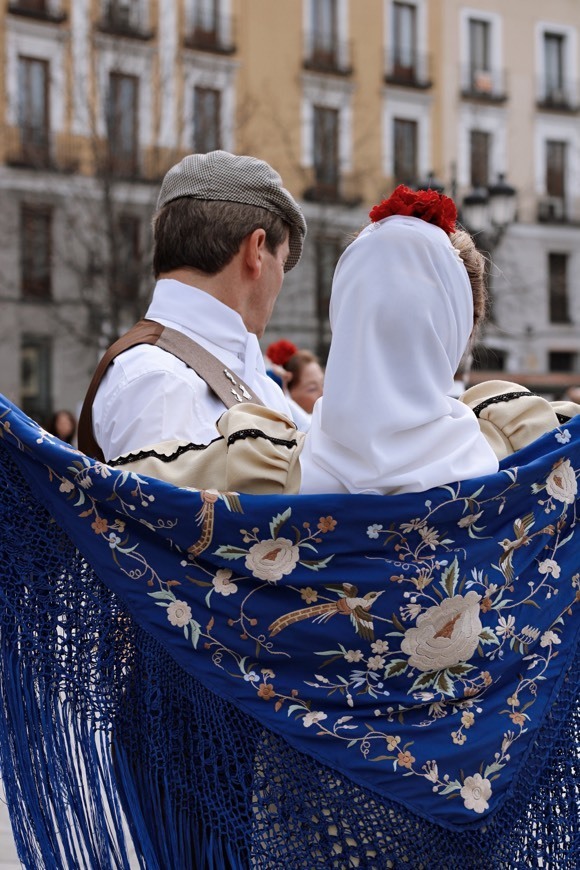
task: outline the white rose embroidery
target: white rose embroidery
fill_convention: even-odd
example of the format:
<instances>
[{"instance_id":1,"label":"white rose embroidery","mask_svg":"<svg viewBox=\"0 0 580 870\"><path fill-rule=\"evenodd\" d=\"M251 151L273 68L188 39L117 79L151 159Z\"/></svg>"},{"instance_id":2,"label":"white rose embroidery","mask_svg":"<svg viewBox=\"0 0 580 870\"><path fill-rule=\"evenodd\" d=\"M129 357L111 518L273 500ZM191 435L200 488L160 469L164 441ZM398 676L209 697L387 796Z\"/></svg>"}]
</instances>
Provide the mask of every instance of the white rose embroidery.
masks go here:
<instances>
[{"instance_id":1,"label":"white rose embroidery","mask_svg":"<svg viewBox=\"0 0 580 870\"><path fill-rule=\"evenodd\" d=\"M233 571L227 569L219 569L212 581L215 590L220 594L224 596L228 596L231 594L235 594L238 590L236 583L231 579Z\"/></svg>"},{"instance_id":2,"label":"white rose embroidery","mask_svg":"<svg viewBox=\"0 0 580 870\"><path fill-rule=\"evenodd\" d=\"M192 612L190 606L185 602L179 600L175 600L170 603L167 608L167 618L171 624L178 627L182 627L188 624L192 617Z\"/></svg>"},{"instance_id":3,"label":"white rose embroidery","mask_svg":"<svg viewBox=\"0 0 580 870\"><path fill-rule=\"evenodd\" d=\"M546 489L549 495L557 500L571 505L575 500L577 492L577 483L574 470L571 465L569 460L564 460L553 468L548 477L546 483Z\"/></svg>"},{"instance_id":4,"label":"white rose embroidery","mask_svg":"<svg viewBox=\"0 0 580 870\"><path fill-rule=\"evenodd\" d=\"M443 601L441 605L431 607L418 617L416 627L407 630L401 645L401 650L409 656L409 664L421 671L427 672L445 669L469 660L477 648L482 625L479 616L479 603L481 595L471 590L466 596L458 595Z\"/></svg>"},{"instance_id":5,"label":"white rose embroidery","mask_svg":"<svg viewBox=\"0 0 580 870\"><path fill-rule=\"evenodd\" d=\"M251 547L245 560L245 566L255 577L274 583L292 572L299 559L299 548L286 538L262 540Z\"/></svg>"},{"instance_id":6,"label":"white rose embroidery","mask_svg":"<svg viewBox=\"0 0 580 870\"><path fill-rule=\"evenodd\" d=\"M464 800L464 804L467 809L473 810L477 813L482 813L489 807L488 800L492 793L491 785L489 780L477 773L472 776L466 777L463 786L460 791L461 796Z\"/></svg>"}]
</instances>

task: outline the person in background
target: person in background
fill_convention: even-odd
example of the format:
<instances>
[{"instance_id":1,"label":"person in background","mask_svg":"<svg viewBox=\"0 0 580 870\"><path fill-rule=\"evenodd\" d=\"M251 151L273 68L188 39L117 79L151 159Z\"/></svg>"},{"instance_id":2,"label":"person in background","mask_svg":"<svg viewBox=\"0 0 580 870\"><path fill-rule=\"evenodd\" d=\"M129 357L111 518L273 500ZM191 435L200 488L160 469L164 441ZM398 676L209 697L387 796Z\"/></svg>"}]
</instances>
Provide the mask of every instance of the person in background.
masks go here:
<instances>
[{"instance_id":1,"label":"person in background","mask_svg":"<svg viewBox=\"0 0 580 870\"><path fill-rule=\"evenodd\" d=\"M288 395L289 403L294 421L300 430L305 431L309 429L313 409L317 400L323 394L324 372L316 355L307 349L299 349L290 341L282 339L269 345L266 352L266 357L270 364L270 372L279 378Z\"/></svg>"},{"instance_id":2,"label":"person in background","mask_svg":"<svg viewBox=\"0 0 580 870\"><path fill-rule=\"evenodd\" d=\"M77 421L75 416L70 410L62 409L55 412L52 417L46 430L56 436L62 441L72 445L75 443L75 439L77 428Z\"/></svg>"}]
</instances>

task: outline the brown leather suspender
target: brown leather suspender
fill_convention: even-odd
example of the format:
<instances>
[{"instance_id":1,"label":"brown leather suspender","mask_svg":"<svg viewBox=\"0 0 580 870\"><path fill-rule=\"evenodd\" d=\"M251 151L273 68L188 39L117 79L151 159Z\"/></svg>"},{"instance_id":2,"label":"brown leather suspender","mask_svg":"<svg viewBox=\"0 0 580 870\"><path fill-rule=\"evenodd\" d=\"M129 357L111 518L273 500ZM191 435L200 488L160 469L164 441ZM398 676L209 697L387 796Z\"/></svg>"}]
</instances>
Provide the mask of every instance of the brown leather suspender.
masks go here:
<instances>
[{"instance_id":1,"label":"brown leather suspender","mask_svg":"<svg viewBox=\"0 0 580 870\"><path fill-rule=\"evenodd\" d=\"M155 345L177 357L200 376L227 408L242 402L250 402L260 405L264 404L238 376L234 374L212 354L196 342L179 332L154 321L143 319L122 336L108 349L99 363L89 386L79 418L78 433L78 445L80 450L86 454L104 462L104 456L94 436L92 421L92 408L95 396L101 381L108 367L117 356L130 348L140 344L148 344Z\"/></svg>"}]
</instances>

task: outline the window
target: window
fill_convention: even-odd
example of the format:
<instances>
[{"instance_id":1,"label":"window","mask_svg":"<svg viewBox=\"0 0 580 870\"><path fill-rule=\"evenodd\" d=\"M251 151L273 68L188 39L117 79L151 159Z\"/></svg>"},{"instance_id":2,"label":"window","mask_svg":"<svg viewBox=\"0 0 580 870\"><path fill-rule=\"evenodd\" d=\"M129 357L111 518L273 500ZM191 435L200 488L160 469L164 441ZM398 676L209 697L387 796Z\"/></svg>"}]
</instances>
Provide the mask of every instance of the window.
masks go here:
<instances>
[{"instance_id":1,"label":"window","mask_svg":"<svg viewBox=\"0 0 580 870\"><path fill-rule=\"evenodd\" d=\"M131 4L130 0L108 0L106 12L108 22L113 28L117 29L121 32L131 28Z\"/></svg>"},{"instance_id":2,"label":"window","mask_svg":"<svg viewBox=\"0 0 580 870\"><path fill-rule=\"evenodd\" d=\"M23 300L46 300L51 298L51 240L52 212L50 207L44 206L21 205L20 230L21 290Z\"/></svg>"},{"instance_id":3,"label":"window","mask_svg":"<svg viewBox=\"0 0 580 870\"><path fill-rule=\"evenodd\" d=\"M549 196L564 199L565 195L566 147L566 142L550 140L546 144L546 192Z\"/></svg>"},{"instance_id":4,"label":"window","mask_svg":"<svg viewBox=\"0 0 580 870\"><path fill-rule=\"evenodd\" d=\"M314 166L316 191L318 196L334 198L338 195L339 175L339 110L333 108L313 106L314 142Z\"/></svg>"},{"instance_id":5,"label":"window","mask_svg":"<svg viewBox=\"0 0 580 870\"><path fill-rule=\"evenodd\" d=\"M52 350L49 337L41 336L23 336L20 354L20 405L25 412L42 424L47 424L51 411L51 372Z\"/></svg>"},{"instance_id":6,"label":"window","mask_svg":"<svg viewBox=\"0 0 580 870\"><path fill-rule=\"evenodd\" d=\"M337 38L337 19L336 0L311 0L311 12L312 18L311 25L313 58L330 63L334 62Z\"/></svg>"},{"instance_id":7,"label":"window","mask_svg":"<svg viewBox=\"0 0 580 870\"><path fill-rule=\"evenodd\" d=\"M393 7L393 44L394 48L393 67L393 74L400 80L406 80L413 81L415 77L416 57L416 7L410 3L394 2Z\"/></svg>"},{"instance_id":8,"label":"window","mask_svg":"<svg viewBox=\"0 0 580 870\"><path fill-rule=\"evenodd\" d=\"M560 34L544 33L544 40L545 82L545 96L547 100L561 101L563 99L564 85L564 36Z\"/></svg>"},{"instance_id":9,"label":"window","mask_svg":"<svg viewBox=\"0 0 580 870\"><path fill-rule=\"evenodd\" d=\"M219 29L219 4L218 0L197 0L194 6L192 20L192 35L195 45L201 47L205 45L210 47L216 45L218 41Z\"/></svg>"},{"instance_id":10,"label":"window","mask_svg":"<svg viewBox=\"0 0 580 870\"><path fill-rule=\"evenodd\" d=\"M111 171L115 174L125 176L134 176L138 171L138 91L139 81L137 77L118 73L110 73L108 116L108 140L110 164Z\"/></svg>"},{"instance_id":11,"label":"window","mask_svg":"<svg viewBox=\"0 0 580 870\"><path fill-rule=\"evenodd\" d=\"M489 21L474 19L469 19L468 25L469 29L469 65L468 69L469 89L472 93L491 96L494 90L494 85L491 64L491 26Z\"/></svg>"},{"instance_id":12,"label":"window","mask_svg":"<svg viewBox=\"0 0 580 870\"><path fill-rule=\"evenodd\" d=\"M393 152L394 156L393 173L396 182L411 185L415 184L418 177L418 121L395 118L393 122Z\"/></svg>"},{"instance_id":13,"label":"window","mask_svg":"<svg viewBox=\"0 0 580 870\"><path fill-rule=\"evenodd\" d=\"M568 255L560 253L548 253L548 260L549 290L549 301L550 321L553 323L570 323L568 308Z\"/></svg>"},{"instance_id":14,"label":"window","mask_svg":"<svg viewBox=\"0 0 580 870\"><path fill-rule=\"evenodd\" d=\"M576 355L574 352L562 351L549 352L549 370L552 372L572 372L576 370Z\"/></svg>"},{"instance_id":15,"label":"window","mask_svg":"<svg viewBox=\"0 0 580 870\"><path fill-rule=\"evenodd\" d=\"M194 92L194 150L199 153L206 153L210 151L221 149L221 92L216 89L201 87L195 87Z\"/></svg>"},{"instance_id":16,"label":"window","mask_svg":"<svg viewBox=\"0 0 580 870\"><path fill-rule=\"evenodd\" d=\"M141 273L141 221L137 216L129 214L120 214L118 221L119 239L117 260L118 268L117 283L120 300L126 302L135 301L139 297Z\"/></svg>"},{"instance_id":17,"label":"window","mask_svg":"<svg viewBox=\"0 0 580 870\"><path fill-rule=\"evenodd\" d=\"M491 133L479 130L470 130L470 180L473 188L487 187L489 183L490 173Z\"/></svg>"},{"instance_id":18,"label":"window","mask_svg":"<svg viewBox=\"0 0 580 870\"><path fill-rule=\"evenodd\" d=\"M491 72L490 57L490 24L488 21L476 19L469 19L469 47L470 65L472 70L480 72Z\"/></svg>"},{"instance_id":19,"label":"window","mask_svg":"<svg viewBox=\"0 0 580 870\"><path fill-rule=\"evenodd\" d=\"M48 61L21 56L18 63L18 114L21 142L21 157L28 163L35 165L46 165L49 157L49 103L48 98L49 66Z\"/></svg>"}]
</instances>

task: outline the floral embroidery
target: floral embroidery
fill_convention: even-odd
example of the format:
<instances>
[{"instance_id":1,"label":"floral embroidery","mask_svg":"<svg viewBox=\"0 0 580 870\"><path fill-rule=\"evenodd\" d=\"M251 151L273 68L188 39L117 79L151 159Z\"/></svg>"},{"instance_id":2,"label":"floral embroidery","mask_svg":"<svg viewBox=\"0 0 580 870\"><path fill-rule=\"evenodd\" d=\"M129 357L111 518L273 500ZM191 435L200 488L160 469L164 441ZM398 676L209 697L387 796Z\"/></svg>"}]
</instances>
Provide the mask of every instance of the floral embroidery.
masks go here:
<instances>
[{"instance_id":1,"label":"floral embroidery","mask_svg":"<svg viewBox=\"0 0 580 870\"><path fill-rule=\"evenodd\" d=\"M455 803L476 816L485 813L506 779L517 754L511 748L535 727L538 690L552 679L566 645L566 628L580 599L580 572L570 576L569 555L575 530L577 473L561 442L554 465L545 467L543 480L520 482L518 468L506 468L476 489L467 482L443 487L397 522L388 511L391 500L378 499L361 517L327 513L329 506L316 503L316 513L308 517L309 500L299 501L258 525L238 528L244 505L236 493L199 492L185 535L177 519L155 513L155 497L146 478L109 468L68 450L65 464L45 468L57 498L87 526L92 544L127 582L142 589L144 599L192 656L205 656L236 689L258 698L263 715L298 723L295 734L311 728L308 738L338 747L346 759L356 753L355 768L379 764L393 775L417 778L434 796L462 798ZM135 515L140 526L165 537L175 556L175 572L161 577L136 532ZM358 537L357 562L367 559L373 580L360 579L333 541L344 516ZM307 648L311 665L317 655L319 664L290 685L283 668ZM13 441L19 451L27 449L4 415L0 420L0 437ZM229 517L230 533L209 549L216 534L218 510ZM479 754L478 738L492 722L495 736L492 750ZM495 555L483 562L468 558L471 544ZM106 481L107 500L96 493ZM510 519L496 522L505 509ZM326 570L340 561L340 572Z\"/></svg>"}]
</instances>

